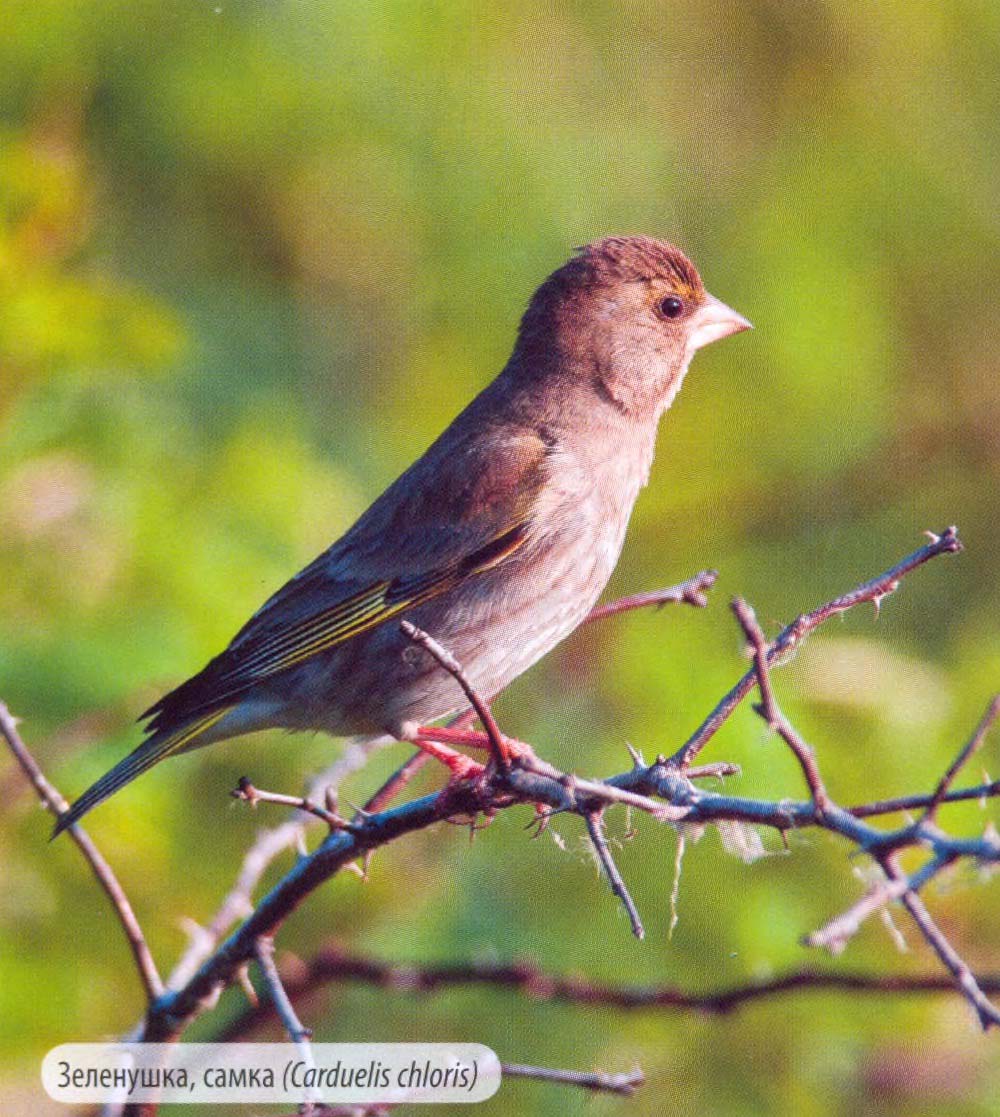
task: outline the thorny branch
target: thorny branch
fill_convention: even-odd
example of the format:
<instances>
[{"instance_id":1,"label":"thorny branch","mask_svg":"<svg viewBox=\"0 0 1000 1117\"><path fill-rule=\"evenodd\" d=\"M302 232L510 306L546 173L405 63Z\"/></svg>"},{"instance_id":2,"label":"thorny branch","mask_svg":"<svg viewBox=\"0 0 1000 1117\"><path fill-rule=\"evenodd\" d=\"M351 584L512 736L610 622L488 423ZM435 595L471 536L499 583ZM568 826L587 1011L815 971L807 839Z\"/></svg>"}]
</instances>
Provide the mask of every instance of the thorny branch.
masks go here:
<instances>
[{"instance_id":1,"label":"thorny branch","mask_svg":"<svg viewBox=\"0 0 1000 1117\"><path fill-rule=\"evenodd\" d=\"M269 833L273 836L244 865L240 881L206 931L197 936L164 991L141 965L152 1003L134 1038L172 1041L256 960L269 988L268 1003L277 1007L290 1032L303 1033L266 947L289 914L323 881L400 836L443 821L454 821L523 804L532 806L542 821L553 812L577 813L584 820L606 873L638 930L642 926L602 833L603 812L622 803L682 826L729 821L786 830L811 826L831 831L874 860L886 877L858 902L805 941L835 950L842 947L866 917L898 899L948 970L948 976L916 979L874 978L801 971L768 984L698 997L660 989L661 1002L720 1011L766 994L816 986L845 987L884 992L939 988L949 979L974 1006L984 1028L1000 1022L1000 1016L985 994L996 990L997 980L978 982L928 913L918 893L924 884L960 860L1000 863L1000 842L990 829L979 838L953 838L935 824L939 807L954 801L1000 795L1000 781L957 791L952 785L1000 712L1000 698L994 700L980 725L932 793L845 807L835 804L824 786L814 752L780 712L769 672L825 620L864 602L878 603L897 588L901 578L932 558L962 550L956 529L950 528L881 575L799 617L768 643L749 606L738 600L733 607L753 650L754 664L671 759L660 756L648 766L636 754L632 769L603 780L583 779L554 769L528 751L505 760L504 739L484 702L464 680L471 705L482 719L495 761L466 779L453 780L445 790L391 808L386 805L423 763L411 758L350 822L336 814L334 798L318 808L316 788L306 797L281 796L244 785L241 797L295 807L324 819L331 831L316 849L304 855L249 913L250 897L264 866L280 849L301 841L304 816ZM734 766L719 763L695 768L691 763L755 684L762 695L758 711L797 757L810 793L809 800L769 802L700 789L691 781L706 774L733 774ZM600 619L630 609L677 600L701 606L715 573L706 572L670 591L633 597L595 610L590 619ZM0 728L44 801L58 815L66 805L46 784L6 719ZM869 825L866 818L923 808L923 816L886 832ZM462 667L430 635L410 632L462 682ZM907 876L899 869L898 852L906 847L926 851L923 867ZM444 739L454 743L473 743L467 716ZM636 994L623 990L607 993L609 1003L627 1004ZM220 942L228 927L243 913L246 921ZM116 906L124 926L129 927L127 902ZM596 994L581 987L580 1000Z\"/></svg>"},{"instance_id":2,"label":"thorny branch","mask_svg":"<svg viewBox=\"0 0 1000 1117\"><path fill-rule=\"evenodd\" d=\"M352 953L333 942L296 967L295 976L285 981L286 992L293 1001L309 996L325 986L352 982L375 986L392 993L424 996L452 988L480 986L512 990L537 1001L581 1005L598 1005L625 1010L693 1011L722 1016L752 1003L793 993L836 991L877 996L910 994L919 995L954 993L954 982L949 973L915 975L883 974L802 968L765 980L743 983L705 992L694 992L670 985L601 983L575 975L560 975L544 971L530 961L429 964L403 964ZM237 1040L273 1018L273 1007L266 1002L248 1006L228 1023L222 1039ZM980 978L980 986L988 993L1000 993L1000 973Z\"/></svg>"},{"instance_id":3,"label":"thorny branch","mask_svg":"<svg viewBox=\"0 0 1000 1117\"><path fill-rule=\"evenodd\" d=\"M637 939L642 940L646 934L636 906L613 859L603 828L603 810L596 810L584 816L591 842L601 865L608 879L612 891L621 901L628 915L633 933Z\"/></svg>"},{"instance_id":4,"label":"thorny branch","mask_svg":"<svg viewBox=\"0 0 1000 1117\"><path fill-rule=\"evenodd\" d=\"M772 730L776 731L786 743L798 761L817 810L822 813L830 806L830 799L820 774L815 754L781 712L775 699L770 679L768 659L768 645L752 608L741 598L736 598L732 603L732 609L753 648L755 673L762 701L756 710Z\"/></svg>"},{"instance_id":5,"label":"thorny branch","mask_svg":"<svg viewBox=\"0 0 1000 1117\"><path fill-rule=\"evenodd\" d=\"M877 577L797 618L782 630L767 649L767 666L774 666L784 662L790 652L796 649L810 633L833 616L845 612L859 604L871 602L878 611L885 597L896 591L902 578L928 561L940 555L960 552L963 546L953 525L940 534L927 532L930 542L911 554ZM672 758L679 767L686 769L755 685L757 672L755 667L750 669L720 701L698 728Z\"/></svg>"}]
</instances>

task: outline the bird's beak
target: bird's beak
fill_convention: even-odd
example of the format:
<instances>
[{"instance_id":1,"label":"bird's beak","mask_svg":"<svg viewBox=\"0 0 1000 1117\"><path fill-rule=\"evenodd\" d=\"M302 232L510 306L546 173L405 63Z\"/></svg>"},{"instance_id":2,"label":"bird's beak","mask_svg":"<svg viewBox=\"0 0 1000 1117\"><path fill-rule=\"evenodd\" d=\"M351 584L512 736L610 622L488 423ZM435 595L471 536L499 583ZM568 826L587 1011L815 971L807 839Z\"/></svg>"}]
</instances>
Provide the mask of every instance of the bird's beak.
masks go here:
<instances>
[{"instance_id":1,"label":"bird's beak","mask_svg":"<svg viewBox=\"0 0 1000 1117\"><path fill-rule=\"evenodd\" d=\"M753 328L748 320L713 296L707 294L702 306L692 315L690 322L689 349L693 352L713 342L736 333Z\"/></svg>"}]
</instances>

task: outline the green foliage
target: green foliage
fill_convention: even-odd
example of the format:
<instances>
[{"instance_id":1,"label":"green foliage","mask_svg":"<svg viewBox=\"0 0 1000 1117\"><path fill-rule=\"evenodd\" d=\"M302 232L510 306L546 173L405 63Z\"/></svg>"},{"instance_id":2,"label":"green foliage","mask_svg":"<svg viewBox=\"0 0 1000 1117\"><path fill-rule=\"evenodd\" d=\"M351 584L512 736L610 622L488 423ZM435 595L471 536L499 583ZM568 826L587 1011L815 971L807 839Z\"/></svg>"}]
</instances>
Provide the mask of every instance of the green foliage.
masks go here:
<instances>
[{"instance_id":1,"label":"green foliage","mask_svg":"<svg viewBox=\"0 0 1000 1117\"><path fill-rule=\"evenodd\" d=\"M263 598L331 541L502 365L526 296L571 247L608 231L662 234L689 249L712 291L755 321L756 331L702 354L671 414L612 589L621 593L675 581L709 564L723 572L711 609L634 616L576 636L498 704L502 723L558 762L592 775L622 768L626 738L651 754L683 739L743 667L726 597L739 591L774 623L847 588L919 544L920 530L959 523L968 552L918 572L875 620L859 613L822 633L776 681L783 704L819 753L833 793L845 800L928 789L997 687L1000 445L997 181L1000 9L991 4L668 4L403 4L10 0L0 41L0 688L56 785L73 796L138 740L134 715L218 650ZM727 855L713 832L686 851L677 932L667 939L674 836L647 823L620 855L651 934L639 947L586 854L574 819L556 825L567 846L528 841L513 814L469 844L451 827L397 845L376 857L368 887L346 879L322 890L284 929L280 945L304 955L331 934L395 960L528 956L555 970L706 988L811 961L797 938L859 894L842 847L810 835L749 868ZM308 1013L320 1039L461 1038L489 1043L509 1059L648 1071L651 1084L635 1102L558 1096L565 1111L711 1113L989 1113L1000 1082L962 1004L950 1000L868 1001L817 995L759 1005L721 1020L557 1008L476 991L417 1001L399 992L338 990ZM46 845L47 827L15 772L3 769L6 899L0 918L0 1032L20 1099L35 1090L37 1058L50 1045L125 1030L142 1007L125 946L71 845ZM120 873L164 968L183 946L180 918L208 919L263 817L226 805L238 775L292 791L339 746L277 734L220 746L164 765L95 813L88 826ZM743 763L740 790L760 797L799 794L796 768L746 711L720 734L709 755ZM928 901L981 969L1000 969L995 883L969 881ZM934 968L922 945L900 958L875 920L838 964L898 971ZM551 1113L552 1088L515 1085L483 1112ZM347 793L362 799L385 766L357 778ZM974 833L984 816L973 806L953 816ZM931 1069L887 1084L887 1065Z\"/></svg>"}]
</instances>

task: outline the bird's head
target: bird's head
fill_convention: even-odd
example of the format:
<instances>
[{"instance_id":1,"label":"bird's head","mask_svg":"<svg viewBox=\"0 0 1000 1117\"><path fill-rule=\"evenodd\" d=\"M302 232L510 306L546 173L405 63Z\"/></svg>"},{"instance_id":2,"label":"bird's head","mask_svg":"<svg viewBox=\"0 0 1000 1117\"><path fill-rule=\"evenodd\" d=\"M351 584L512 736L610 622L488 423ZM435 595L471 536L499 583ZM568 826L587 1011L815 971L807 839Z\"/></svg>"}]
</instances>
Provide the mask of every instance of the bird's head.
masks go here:
<instances>
[{"instance_id":1,"label":"bird's head","mask_svg":"<svg viewBox=\"0 0 1000 1117\"><path fill-rule=\"evenodd\" d=\"M668 243L644 236L606 238L587 245L555 272L537 289L522 320L516 356L521 367L543 370L546 376L571 377L625 413L658 415L673 401L694 352L711 342L752 327L746 319L707 292L694 265L678 248Z\"/></svg>"}]
</instances>

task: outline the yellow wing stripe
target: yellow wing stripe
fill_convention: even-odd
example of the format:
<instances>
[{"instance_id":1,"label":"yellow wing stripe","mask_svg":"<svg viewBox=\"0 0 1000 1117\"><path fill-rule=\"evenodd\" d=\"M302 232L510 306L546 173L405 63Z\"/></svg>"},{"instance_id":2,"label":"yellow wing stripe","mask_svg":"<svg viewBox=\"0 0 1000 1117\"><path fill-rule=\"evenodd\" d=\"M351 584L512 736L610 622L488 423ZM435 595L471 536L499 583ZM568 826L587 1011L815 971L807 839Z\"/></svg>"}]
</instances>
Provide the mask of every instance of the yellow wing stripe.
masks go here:
<instances>
[{"instance_id":1,"label":"yellow wing stripe","mask_svg":"<svg viewBox=\"0 0 1000 1117\"><path fill-rule=\"evenodd\" d=\"M289 666L348 639L370 628L393 615L396 611L409 605L410 601L402 601L398 607L385 608L384 599L374 603L368 608L345 621L313 632L307 642L293 646L278 658L269 658L266 667L268 673Z\"/></svg>"},{"instance_id":2,"label":"yellow wing stripe","mask_svg":"<svg viewBox=\"0 0 1000 1117\"><path fill-rule=\"evenodd\" d=\"M470 575L490 570L519 548L527 537L520 526L504 534L463 562L414 580L411 592L390 603L388 599L395 583L384 581L340 602L335 606L286 630L274 633L251 651L222 678L234 684L249 683L287 669L377 626L406 610L437 596Z\"/></svg>"},{"instance_id":3,"label":"yellow wing stripe","mask_svg":"<svg viewBox=\"0 0 1000 1117\"><path fill-rule=\"evenodd\" d=\"M335 632L312 642L288 654L281 659L268 665L265 673L270 674L301 662L383 622L412 605L412 601L402 601L396 605L379 611L354 625L346 632Z\"/></svg>"},{"instance_id":4,"label":"yellow wing stripe","mask_svg":"<svg viewBox=\"0 0 1000 1117\"><path fill-rule=\"evenodd\" d=\"M237 664L236 675L266 664L288 652L294 652L302 648L304 640L310 642L351 627L362 621L372 613L382 609L389 582L381 582L366 590L303 622L283 632L278 632L252 651L249 657Z\"/></svg>"},{"instance_id":5,"label":"yellow wing stripe","mask_svg":"<svg viewBox=\"0 0 1000 1117\"><path fill-rule=\"evenodd\" d=\"M180 734L166 742L163 755L167 755L177 751L181 751L197 737L215 725L232 710L234 706L227 706L200 719L184 729Z\"/></svg>"},{"instance_id":6,"label":"yellow wing stripe","mask_svg":"<svg viewBox=\"0 0 1000 1117\"><path fill-rule=\"evenodd\" d=\"M323 628L337 626L352 619L356 613L365 612L379 604L384 598L385 593L389 588L389 582L379 582L344 600L314 617L309 617L290 628L277 632L259 644L254 650L254 657L266 653L279 651L285 648L294 647L296 642Z\"/></svg>"},{"instance_id":7,"label":"yellow wing stripe","mask_svg":"<svg viewBox=\"0 0 1000 1117\"><path fill-rule=\"evenodd\" d=\"M444 582L439 581L422 592L401 600L389 606L382 604L371 608L353 620L350 625L337 628L313 639L308 643L295 648L279 659L269 661L260 673L268 675L294 665L387 621L405 610L420 604L447 588Z\"/></svg>"}]
</instances>

